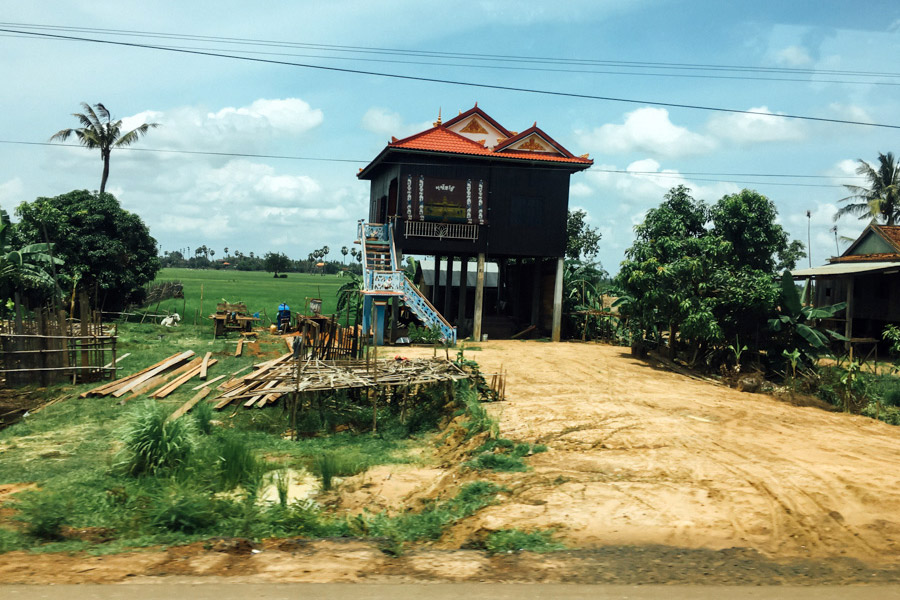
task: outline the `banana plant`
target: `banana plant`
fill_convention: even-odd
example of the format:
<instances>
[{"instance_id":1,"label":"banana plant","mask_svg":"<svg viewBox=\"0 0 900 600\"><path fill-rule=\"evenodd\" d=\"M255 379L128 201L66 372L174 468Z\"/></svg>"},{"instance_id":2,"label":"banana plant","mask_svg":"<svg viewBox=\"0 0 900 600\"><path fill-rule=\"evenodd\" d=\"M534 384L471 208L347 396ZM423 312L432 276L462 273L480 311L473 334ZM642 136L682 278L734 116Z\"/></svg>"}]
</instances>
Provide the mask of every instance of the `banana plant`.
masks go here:
<instances>
[{"instance_id":1,"label":"banana plant","mask_svg":"<svg viewBox=\"0 0 900 600\"><path fill-rule=\"evenodd\" d=\"M5 294L29 281L34 286L52 286L54 282L48 270L53 265L61 265L63 261L51 255L52 245L45 243L32 244L17 248L13 248L12 227L8 213L0 208L0 287Z\"/></svg>"},{"instance_id":2,"label":"banana plant","mask_svg":"<svg viewBox=\"0 0 900 600\"><path fill-rule=\"evenodd\" d=\"M801 303L800 296L789 271L785 271L781 277L782 299L778 317L768 320L768 325L772 331L779 332L785 331L791 334L792 338L800 337L802 341L794 339L789 343L801 346L804 353L811 357L816 356L828 347L831 340L844 341L848 339L832 330L817 327L816 321L820 319L827 319L832 318L846 309L846 302L820 307L805 306ZM806 286L803 293L806 295Z\"/></svg>"}]
</instances>

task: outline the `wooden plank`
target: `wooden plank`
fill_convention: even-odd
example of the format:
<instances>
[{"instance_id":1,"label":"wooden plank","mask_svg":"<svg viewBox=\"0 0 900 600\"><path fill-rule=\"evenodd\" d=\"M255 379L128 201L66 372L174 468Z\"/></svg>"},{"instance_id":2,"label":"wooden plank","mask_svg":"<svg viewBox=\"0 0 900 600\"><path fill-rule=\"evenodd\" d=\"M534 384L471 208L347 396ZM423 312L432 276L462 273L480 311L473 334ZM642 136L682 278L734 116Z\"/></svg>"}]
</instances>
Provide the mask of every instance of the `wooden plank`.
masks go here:
<instances>
[{"instance_id":1,"label":"wooden plank","mask_svg":"<svg viewBox=\"0 0 900 600\"><path fill-rule=\"evenodd\" d=\"M237 344L237 348L236 348L234 356L237 357L241 356L244 342L244 339L240 339Z\"/></svg>"},{"instance_id":2,"label":"wooden plank","mask_svg":"<svg viewBox=\"0 0 900 600\"><path fill-rule=\"evenodd\" d=\"M199 377L201 380L205 380L207 376L207 370L209 365L209 361L212 353L211 352L207 352L204 357L201 366Z\"/></svg>"},{"instance_id":3,"label":"wooden plank","mask_svg":"<svg viewBox=\"0 0 900 600\"><path fill-rule=\"evenodd\" d=\"M119 357L113 362L111 362L105 365L104 368L108 368L113 366L113 364L116 364L126 357L130 356L131 353L125 353Z\"/></svg>"},{"instance_id":4,"label":"wooden plank","mask_svg":"<svg viewBox=\"0 0 900 600\"><path fill-rule=\"evenodd\" d=\"M177 365L185 361L195 354L193 350L189 350L172 358L155 368L136 378L111 394L115 397L120 397L145 381L173 366Z\"/></svg>"},{"instance_id":5,"label":"wooden plank","mask_svg":"<svg viewBox=\"0 0 900 600\"><path fill-rule=\"evenodd\" d=\"M168 373L161 373L141 384L132 390L132 394L126 398L123 398L119 404L124 404L149 390L166 385L166 383L192 369L194 369L198 366L201 359L198 357L193 360Z\"/></svg>"},{"instance_id":6,"label":"wooden plank","mask_svg":"<svg viewBox=\"0 0 900 600\"><path fill-rule=\"evenodd\" d=\"M202 359L198 358L196 366L189 370L179 377L162 387L152 394L152 398L160 399L172 393L179 387L195 376L199 374L201 367L201 363ZM213 365L217 362L215 358L208 362Z\"/></svg>"},{"instance_id":7,"label":"wooden plank","mask_svg":"<svg viewBox=\"0 0 900 600\"><path fill-rule=\"evenodd\" d=\"M223 374L201 384L191 389L195 391L200 389L224 378L228 376L227 374Z\"/></svg>"},{"instance_id":8,"label":"wooden plank","mask_svg":"<svg viewBox=\"0 0 900 600\"><path fill-rule=\"evenodd\" d=\"M84 398L90 395L107 395L134 378L138 377L159 366L168 361L180 355L175 354L139 371L112 382L109 382L80 394L79 397Z\"/></svg>"},{"instance_id":9,"label":"wooden plank","mask_svg":"<svg viewBox=\"0 0 900 600\"><path fill-rule=\"evenodd\" d=\"M177 419L183 415L196 405L201 400L209 394L211 390L209 387L206 387L189 400L174 412L167 418L167 421L172 421Z\"/></svg>"}]
</instances>

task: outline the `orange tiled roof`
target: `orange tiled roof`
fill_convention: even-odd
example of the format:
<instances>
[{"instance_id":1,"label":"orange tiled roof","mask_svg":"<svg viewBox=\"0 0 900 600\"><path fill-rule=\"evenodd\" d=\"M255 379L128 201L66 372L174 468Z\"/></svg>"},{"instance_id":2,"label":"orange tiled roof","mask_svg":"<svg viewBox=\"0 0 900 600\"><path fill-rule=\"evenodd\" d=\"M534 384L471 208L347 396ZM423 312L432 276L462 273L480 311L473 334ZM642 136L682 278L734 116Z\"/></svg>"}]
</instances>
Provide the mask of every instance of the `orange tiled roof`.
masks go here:
<instances>
[{"instance_id":1,"label":"orange tiled roof","mask_svg":"<svg viewBox=\"0 0 900 600\"><path fill-rule=\"evenodd\" d=\"M447 153L483 156L505 159L519 159L580 164L589 165L594 163L591 159L571 156L560 156L542 153L520 152L511 151L495 152L482 145L452 131L441 125L400 140L392 141L387 147Z\"/></svg>"},{"instance_id":2,"label":"orange tiled roof","mask_svg":"<svg viewBox=\"0 0 900 600\"><path fill-rule=\"evenodd\" d=\"M830 263L861 262L897 261L900 261L900 253L870 253L872 254L852 255L843 256L830 259Z\"/></svg>"}]
</instances>

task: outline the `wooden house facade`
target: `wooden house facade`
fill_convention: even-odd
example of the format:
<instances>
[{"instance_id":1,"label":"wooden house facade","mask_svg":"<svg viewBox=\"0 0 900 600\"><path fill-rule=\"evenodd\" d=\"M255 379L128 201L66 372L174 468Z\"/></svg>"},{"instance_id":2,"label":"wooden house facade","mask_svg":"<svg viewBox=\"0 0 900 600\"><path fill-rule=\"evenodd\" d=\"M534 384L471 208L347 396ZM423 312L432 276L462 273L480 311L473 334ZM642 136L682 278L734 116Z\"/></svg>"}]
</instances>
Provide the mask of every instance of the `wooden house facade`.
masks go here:
<instances>
[{"instance_id":1,"label":"wooden house facade","mask_svg":"<svg viewBox=\"0 0 900 600\"><path fill-rule=\"evenodd\" d=\"M884 328L889 324L900 324L900 226L880 225L872 222L840 256L829 259L829 264L808 269L795 270L792 274L796 279L807 279L811 281L809 301L818 307L847 301L847 309L842 321L844 335L855 343L867 342L874 344L881 340Z\"/></svg>"},{"instance_id":2,"label":"wooden house facade","mask_svg":"<svg viewBox=\"0 0 900 600\"><path fill-rule=\"evenodd\" d=\"M398 254L435 256L438 271L430 290L430 302L460 329L480 340L485 314L498 313L520 324L549 324L554 339L558 339L561 310L563 257L565 252L569 186L570 176L593 165L588 156L575 156L535 124L521 133L506 129L476 105L444 123L439 118L430 129L402 139L393 138L374 160L359 172L358 177L371 182L368 222L390 225ZM485 312L482 288L469 289L467 276L440 277L440 266L483 272L485 261L497 262L500 275L496 303ZM546 278L552 278L552 314L542 320L541 307L547 304Z\"/></svg>"}]
</instances>

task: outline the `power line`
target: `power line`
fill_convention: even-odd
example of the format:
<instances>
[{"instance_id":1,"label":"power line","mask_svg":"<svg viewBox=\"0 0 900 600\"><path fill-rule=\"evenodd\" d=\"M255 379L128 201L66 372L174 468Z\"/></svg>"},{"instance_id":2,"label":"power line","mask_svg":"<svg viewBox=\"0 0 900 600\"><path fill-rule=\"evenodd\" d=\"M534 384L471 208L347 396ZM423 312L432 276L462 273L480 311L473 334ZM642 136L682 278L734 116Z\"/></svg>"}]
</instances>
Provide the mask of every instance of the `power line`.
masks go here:
<instances>
[{"instance_id":1,"label":"power line","mask_svg":"<svg viewBox=\"0 0 900 600\"><path fill-rule=\"evenodd\" d=\"M781 114L679 103L623 98L509 86L389 73L275 60L196 50L179 49L153 45L73 36L6 29L0 29L0 32L15 33L51 39L64 39L109 45L157 50L191 55L206 56L266 64L297 67L317 70L422 82L534 94L548 96L573 98L696 110L734 114L743 114L776 118L893 129L900 129L900 125L883 124L839 119L788 114Z\"/></svg>"},{"instance_id":2,"label":"power line","mask_svg":"<svg viewBox=\"0 0 900 600\"><path fill-rule=\"evenodd\" d=\"M787 67L770 67L693 63L673 63L654 61L630 61L510 55L477 53L468 53L342 45L217 36L100 28L11 23L0 22L0 26L56 31L95 33L132 37L222 42L238 45L265 46L325 50L334 52L361 53L505 62L615 66L631 68L662 68L682 70L711 70L800 74L820 74L877 77L900 77L900 73Z\"/></svg>"},{"instance_id":3,"label":"power line","mask_svg":"<svg viewBox=\"0 0 900 600\"><path fill-rule=\"evenodd\" d=\"M692 181L699 181L719 183L735 183L751 185L772 185L798 187L810 187L843 188L842 184L818 184L772 181L749 181L726 179L711 179L707 177L743 177L777 179L834 179L834 177L823 175L772 173L738 173L694 172L641 171L622 169L613 169L598 167L591 167L594 172L634 176L670 178L683 178L690 177ZM367 164L371 161L345 158L315 157L211 151L128 147L116 148L120 151L201 155L223 157L273 159L284 160ZM36 142L13 140L0 140L0 144L78 148L84 148L80 145L45 142ZM439 163L425 163L415 163L419 166L439 166ZM859 176L842 176L841 179L866 179ZM384 164L407 164L386 160Z\"/></svg>"},{"instance_id":4,"label":"power line","mask_svg":"<svg viewBox=\"0 0 900 600\"><path fill-rule=\"evenodd\" d=\"M900 81L863 81L859 80L815 79L795 77L768 77L745 75L724 75L681 73L638 72L576 68L531 67L489 64L471 64L455 62L438 62L419 60L404 60L380 58L368 58L356 56L333 56L322 54L252 50L241 50L241 55L279 56L313 58L336 61L345 61L422 66L437 66L455 68L553 73L596 74L634 77L659 78L706 79L741 81L766 81L792 83L823 83L849 85L899 86ZM174 50L197 50L211 52L227 52L232 50L206 47L159 45L159 49ZM1 37L30 38L29 34L6 34ZM767 69L760 72L782 73L786 72L778 69ZM858 77L869 77L876 76L864 73L851 74ZM891 75L885 74L878 77L900 77L900 75ZM697 70L709 70L705 67L696 67ZM824 71L816 71L809 74L820 74ZM449 60L459 60L453 57L445 57ZM186 35L184 39L193 39ZM624 68L628 66L614 64ZM414 53L409 56L420 56Z\"/></svg>"}]
</instances>

